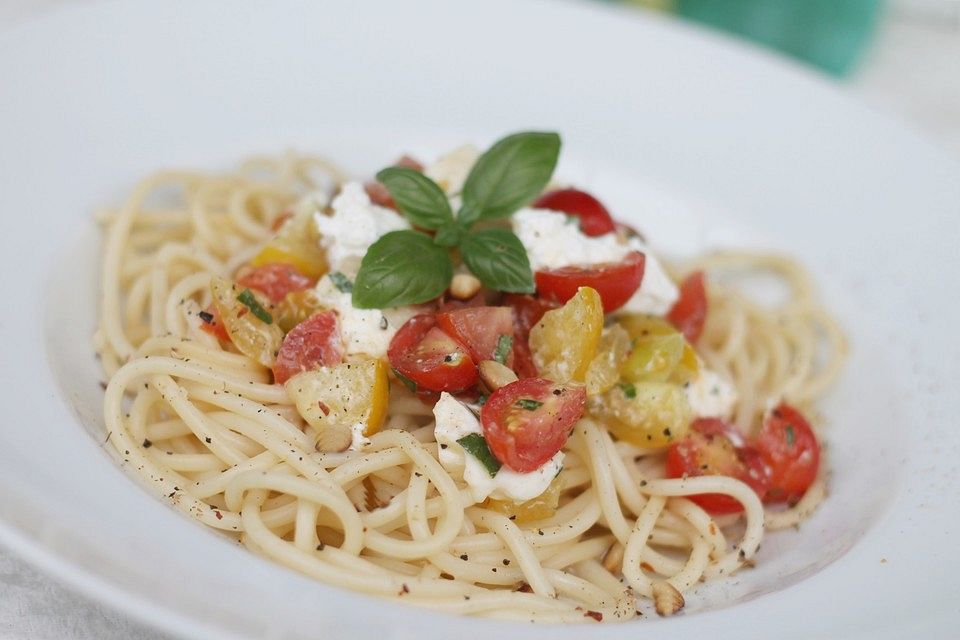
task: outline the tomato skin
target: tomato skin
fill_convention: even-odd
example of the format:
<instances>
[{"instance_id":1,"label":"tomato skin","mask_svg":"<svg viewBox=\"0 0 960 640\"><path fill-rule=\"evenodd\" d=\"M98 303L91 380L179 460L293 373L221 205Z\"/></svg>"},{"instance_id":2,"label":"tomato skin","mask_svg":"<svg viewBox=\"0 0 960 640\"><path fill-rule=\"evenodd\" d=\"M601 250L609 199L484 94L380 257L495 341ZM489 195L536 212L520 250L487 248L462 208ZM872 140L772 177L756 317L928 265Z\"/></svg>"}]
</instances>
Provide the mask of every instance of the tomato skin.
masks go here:
<instances>
[{"instance_id":1,"label":"tomato skin","mask_svg":"<svg viewBox=\"0 0 960 640\"><path fill-rule=\"evenodd\" d=\"M536 325L547 311L557 308L558 304L529 295L512 293L504 296L502 303L512 308L514 321L514 342L513 349L514 361L513 368L519 378L533 378L539 375L533 359L529 345L529 334L532 327Z\"/></svg>"},{"instance_id":2,"label":"tomato skin","mask_svg":"<svg viewBox=\"0 0 960 640\"><path fill-rule=\"evenodd\" d=\"M416 383L419 391L449 392L453 393L465 390L476 384L478 377L477 368L467 349L439 328L434 315L421 314L409 319L398 331L388 347L388 359L392 367L404 376Z\"/></svg>"},{"instance_id":3,"label":"tomato skin","mask_svg":"<svg viewBox=\"0 0 960 640\"><path fill-rule=\"evenodd\" d=\"M390 193L383 184L375 180L371 180L364 185L365 190L372 203L379 206L389 208L396 210L396 205ZM412 169L419 172L423 171L424 165L411 156L403 155L392 166Z\"/></svg>"},{"instance_id":4,"label":"tomato skin","mask_svg":"<svg viewBox=\"0 0 960 640\"><path fill-rule=\"evenodd\" d=\"M204 311L212 317L212 321L208 322L201 320L201 329L207 333L222 341L229 342L230 338L227 332L219 312L214 304L210 304Z\"/></svg>"},{"instance_id":5,"label":"tomato skin","mask_svg":"<svg viewBox=\"0 0 960 640\"><path fill-rule=\"evenodd\" d=\"M573 297L580 287L591 287L599 292L605 313L611 313L625 304L640 287L644 273L645 255L639 252L631 252L621 262L600 264L587 266L573 266L537 271L535 277L538 292L541 297L560 303L564 303Z\"/></svg>"},{"instance_id":6,"label":"tomato skin","mask_svg":"<svg viewBox=\"0 0 960 640\"><path fill-rule=\"evenodd\" d=\"M569 188L549 192L543 195L533 203L533 207L558 211L578 218L581 231L588 236L599 236L616 231L616 226L606 207L592 195L577 189Z\"/></svg>"},{"instance_id":7,"label":"tomato skin","mask_svg":"<svg viewBox=\"0 0 960 640\"><path fill-rule=\"evenodd\" d=\"M668 313L667 318L684 336L691 343L696 343L702 333L706 319L708 307L705 285L705 275L703 271L698 271L691 274L680 284L680 297Z\"/></svg>"},{"instance_id":8,"label":"tomato skin","mask_svg":"<svg viewBox=\"0 0 960 640\"><path fill-rule=\"evenodd\" d=\"M492 393L481 409L481 420L484 436L492 453L502 464L515 471L524 473L536 470L562 449L578 419L582 416L586 401L586 392L584 387L557 385L541 377L514 381ZM531 411L516 404L520 400L531 400L542 404Z\"/></svg>"},{"instance_id":9,"label":"tomato skin","mask_svg":"<svg viewBox=\"0 0 960 640\"><path fill-rule=\"evenodd\" d=\"M507 335L512 339L514 335L513 315L510 307L477 306L437 314L437 324L442 330L468 348L474 361L493 360L500 336ZM513 368L513 353L512 348L507 355L506 366Z\"/></svg>"},{"instance_id":10,"label":"tomato skin","mask_svg":"<svg viewBox=\"0 0 960 640\"><path fill-rule=\"evenodd\" d=\"M745 442L743 436L733 427L716 418L701 418L692 422L690 435L669 447L666 460L666 476L672 478L720 475L736 478L744 482L762 497L770 487L771 471L758 450ZM724 494L698 494L687 497L712 514L725 514L738 513L743 510L741 503L732 497Z\"/></svg>"},{"instance_id":11,"label":"tomato skin","mask_svg":"<svg viewBox=\"0 0 960 640\"><path fill-rule=\"evenodd\" d=\"M820 460L820 448L815 435L808 422L800 412L785 403L781 403L766 417L756 440L756 446L772 473L771 487L763 495L765 501L793 503L800 499L817 477Z\"/></svg>"},{"instance_id":12,"label":"tomato skin","mask_svg":"<svg viewBox=\"0 0 960 640\"><path fill-rule=\"evenodd\" d=\"M289 293L314 287L317 281L304 275L290 264L272 263L243 270L237 277L237 282L241 287L254 289L264 294L272 303L277 304Z\"/></svg>"},{"instance_id":13,"label":"tomato skin","mask_svg":"<svg viewBox=\"0 0 960 640\"><path fill-rule=\"evenodd\" d=\"M322 366L332 366L340 364L343 358L343 349L337 316L334 311L324 311L313 315L293 328L284 338L278 353L273 369L275 383L282 384L295 375Z\"/></svg>"}]
</instances>

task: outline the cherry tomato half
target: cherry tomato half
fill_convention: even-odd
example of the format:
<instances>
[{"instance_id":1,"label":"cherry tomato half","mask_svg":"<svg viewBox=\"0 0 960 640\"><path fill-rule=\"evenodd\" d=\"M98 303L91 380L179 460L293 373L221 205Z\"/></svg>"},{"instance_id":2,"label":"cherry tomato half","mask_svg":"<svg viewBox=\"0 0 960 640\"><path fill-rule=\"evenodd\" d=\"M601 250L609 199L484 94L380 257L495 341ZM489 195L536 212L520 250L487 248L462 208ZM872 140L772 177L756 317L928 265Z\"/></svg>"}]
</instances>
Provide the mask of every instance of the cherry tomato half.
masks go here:
<instances>
[{"instance_id":1,"label":"cherry tomato half","mask_svg":"<svg viewBox=\"0 0 960 640\"><path fill-rule=\"evenodd\" d=\"M756 446L772 473L771 487L762 495L767 502L787 501L794 502L800 499L817 477L820 459L820 447L809 423L797 410L786 404L780 404L766 418L757 437Z\"/></svg>"},{"instance_id":2,"label":"cherry tomato half","mask_svg":"<svg viewBox=\"0 0 960 640\"><path fill-rule=\"evenodd\" d=\"M388 358L392 367L417 385L418 390L455 392L462 391L476 384L478 377L477 368L467 349L435 325L436 317L430 314L420 314L407 321L398 331L388 347Z\"/></svg>"},{"instance_id":3,"label":"cherry tomato half","mask_svg":"<svg viewBox=\"0 0 960 640\"><path fill-rule=\"evenodd\" d=\"M673 478L718 475L739 479L751 487L762 497L770 487L771 475L770 469L757 449L745 443L741 434L733 427L716 418L701 418L692 423L690 433L682 440L670 446L666 460L666 476ZM715 514L737 513L743 510L741 503L732 497L724 494L699 494L688 497L709 512Z\"/></svg>"},{"instance_id":4,"label":"cherry tomato half","mask_svg":"<svg viewBox=\"0 0 960 640\"><path fill-rule=\"evenodd\" d=\"M536 325L547 311L557 308L558 304L529 295L517 294L506 294L502 302L512 308L514 323L514 370L520 378L532 378L538 376L538 372L533 360L529 344L529 334L532 327Z\"/></svg>"},{"instance_id":5,"label":"cherry tomato half","mask_svg":"<svg viewBox=\"0 0 960 640\"><path fill-rule=\"evenodd\" d=\"M640 286L644 272L645 256L639 252L631 252L619 263L606 263L588 266L572 266L535 272L535 279L539 295L548 300L564 303L574 296L580 287L591 287L599 293L605 313L609 313L621 307L630 299Z\"/></svg>"},{"instance_id":6,"label":"cherry tomato half","mask_svg":"<svg viewBox=\"0 0 960 640\"><path fill-rule=\"evenodd\" d=\"M494 359L501 336L507 336L512 344L514 333L512 310L508 307L479 306L440 313L437 316L437 326L462 344L466 346L475 362ZM513 358L512 348L507 351L505 364L512 368Z\"/></svg>"},{"instance_id":7,"label":"cherry tomato half","mask_svg":"<svg viewBox=\"0 0 960 640\"><path fill-rule=\"evenodd\" d=\"M708 304L705 287L705 277L703 271L697 271L688 276L680 286L680 297L668 313L667 318L684 336L691 343L695 343L699 338L703 330L708 310Z\"/></svg>"},{"instance_id":8,"label":"cherry tomato half","mask_svg":"<svg viewBox=\"0 0 960 640\"><path fill-rule=\"evenodd\" d=\"M481 409L481 421L485 438L492 453L500 462L514 471L527 472L536 470L556 454L565 444L576 421L583 415L587 394L583 387L558 385L540 377L515 381L492 393Z\"/></svg>"},{"instance_id":9,"label":"cherry tomato half","mask_svg":"<svg viewBox=\"0 0 960 640\"><path fill-rule=\"evenodd\" d=\"M281 384L293 376L320 366L333 366L341 363L343 356L343 346L340 334L337 315L334 311L324 311L313 315L296 326L285 336L277 355L273 369L275 382Z\"/></svg>"},{"instance_id":10,"label":"cherry tomato half","mask_svg":"<svg viewBox=\"0 0 960 640\"><path fill-rule=\"evenodd\" d=\"M558 211L578 218L581 231L588 236L598 236L615 231L616 226L610 214L603 204L593 196L586 192L571 188L552 191L545 194L533 203L533 207Z\"/></svg>"},{"instance_id":11,"label":"cherry tomato half","mask_svg":"<svg viewBox=\"0 0 960 640\"><path fill-rule=\"evenodd\" d=\"M241 287L254 289L264 294L274 304L279 303L288 293L312 288L316 284L315 280L304 275L290 264L272 263L256 267L245 268L237 276L237 282Z\"/></svg>"}]
</instances>

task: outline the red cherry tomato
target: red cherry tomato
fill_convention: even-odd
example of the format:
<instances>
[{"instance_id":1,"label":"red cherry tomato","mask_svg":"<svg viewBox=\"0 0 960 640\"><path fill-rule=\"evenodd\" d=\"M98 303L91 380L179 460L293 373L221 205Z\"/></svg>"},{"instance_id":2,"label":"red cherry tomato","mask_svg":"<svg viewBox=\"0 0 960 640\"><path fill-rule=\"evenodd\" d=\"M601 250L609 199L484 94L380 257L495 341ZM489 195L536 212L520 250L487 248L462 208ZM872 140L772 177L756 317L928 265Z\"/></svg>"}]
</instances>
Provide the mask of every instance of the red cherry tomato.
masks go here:
<instances>
[{"instance_id":1,"label":"red cherry tomato","mask_svg":"<svg viewBox=\"0 0 960 640\"><path fill-rule=\"evenodd\" d=\"M220 314L215 305L211 304L201 313L201 321L202 319L201 329L219 340L229 342L230 338L222 321Z\"/></svg>"},{"instance_id":2,"label":"red cherry tomato","mask_svg":"<svg viewBox=\"0 0 960 640\"><path fill-rule=\"evenodd\" d=\"M666 460L666 476L673 478L718 475L739 479L751 487L762 497L770 486L770 470L757 449L744 443L742 435L733 427L716 418L702 418L693 422L690 434L669 448ZM699 494L688 497L709 512L715 514L737 513L743 510L741 503L730 496L723 494Z\"/></svg>"},{"instance_id":3,"label":"red cherry tomato","mask_svg":"<svg viewBox=\"0 0 960 640\"><path fill-rule=\"evenodd\" d=\"M486 301L482 291L468 300L459 300L446 295L440 299L440 303L438 309L438 313L442 313L466 308L477 307L481 307L486 305Z\"/></svg>"},{"instance_id":4,"label":"red cherry tomato","mask_svg":"<svg viewBox=\"0 0 960 640\"><path fill-rule=\"evenodd\" d=\"M820 459L820 447L811 427L804 417L794 408L786 404L780 404L766 418L757 437L756 446L772 473L772 482L764 497L765 501L776 502L783 501L794 502L800 499L817 477Z\"/></svg>"},{"instance_id":5,"label":"red cherry tomato","mask_svg":"<svg viewBox=\"0 0 960 640\"><path fill-rule=\"evenodd\" d=\"M390 193L384 185L377 181L373 180L365 183L364 187L373 204L387 208L396 209L395 203ZM424 168L423 164L409 156L403 155L392 165L398 167L409 168L422 173Z\"/></svg>"},{"instance_id":6,"label":"red cherry tomato","mask_svg":"<svg viewBox=\"0 0 960 640\"><path fill-rule=\"evenodd\" d=\"M479 306L438 313L436 325L466 347L475 362L495 359L495 355L501 336L509 336L512 345L514 331L512 310L508 307ZM513 362L512 347L507 353L506 365L512 368Z\"/></svg>"},{"instance_id":7,"label":"red cherry tomato","mask_svg":"<svg viewBox=\"0 0 960 640\"><path fill-rule=\"evenodd\" d=\"M639 252L631 252L619 263L606 263L588 266L572 266L535 272L535 279L539 295L548 300L564 303L573 297L579 288L586 286L594 288L599 293L605 313L609 313L621 307L630 299L640 286L644 272L645 256Z\"/></svg>"},{"instance_id":8,"label":"red cherry tomato","mask_svg":"<svg viewBox=\"0 0 960 640\"><path fill-rule=\"evenodd\" d=\"M520 378L533 378L538 376L538 372L533 360L528 340L531 328L538 323L546 311L556 308L558 304L528 295L516 294L506 294L503 299L503 303L511 307L513 311L514 325L514 370Z\"/></svg>"},{"instance_id":9,"label":"red cherry tomato","mask_svg":"<svg viewBox=\"0 0 960 640\"><path fill-rule=\"evenodd\" d=\"M523 472L534 471L555 455L565 444L576 421L583 415L587 394L583 387L556 385L548 380L537 378L516 381L500 388L491 395L481 409L481 421L485 438L492 453L500 462L514 471Z\"/></svg>"},{"instance_id":10,"label":"red cherry tomato","mask_svg":"<svg viewBox=\"0 0 960 640\"><path fill-rule=\"evenodd\" d=\"M598 236L615 231L616 227L612 217L602 203L593 196L583 191L571 188L548 192L534 202L533 207L553 210L578 217L581 230L587 236Z\"/></svg>"},{"instance_id":11,"label":"red cherry tomato","mask_svg":"<svg viewBox=\"0 0 960 640\"><path fill-rule=\"evenodd\" d=\"M680 286L680 297L668 313L667 318L677 329L683 333L688 342L695 343L701 335L707 315L708 305L705 287L705 277L703 271L697 271L688 276Z\"/></svg>"},{"instance_id":12,"label":"red cherry tomato","mask_svg":"<svg viewBox=\"0 0 960 640\"><path fill-rule=\"evenodd\" d=\"M336 313L332 311L324 311L313 315L293 328L285 337L278 352L273 370L275 383L283 384L290 378L302 372L312 370L319 366L331 366L341 363L343 356L343 347Z\"/></svg>"},{"instance_id":13,"label":"red cherry tomato","mask_svg":"<svg viewBox=\"0 0 960 640\"><path fill-rule=\"evenodd\" d=\"M305 290L314 286L316 281L304 275L291 265L276 263L246 269L238 275L237 282L240 286L256 290L262 293L275 304L281 301L290 292Z\"/></svg>"},{"instance_id":14,"label":"red cherry tomato","mask_svg":"<svg viewBox=\"0 0 960 640\"><path fill-rule=\"evenodd\" d=\"M410 319L398 331L388 347L388 358L391 366L403 376L416 383L418 390L457 392L462 391L476 384L478 377L477 368L467 349L439 328L433 315L421 314Z\"/></svg>"}]
</instances>

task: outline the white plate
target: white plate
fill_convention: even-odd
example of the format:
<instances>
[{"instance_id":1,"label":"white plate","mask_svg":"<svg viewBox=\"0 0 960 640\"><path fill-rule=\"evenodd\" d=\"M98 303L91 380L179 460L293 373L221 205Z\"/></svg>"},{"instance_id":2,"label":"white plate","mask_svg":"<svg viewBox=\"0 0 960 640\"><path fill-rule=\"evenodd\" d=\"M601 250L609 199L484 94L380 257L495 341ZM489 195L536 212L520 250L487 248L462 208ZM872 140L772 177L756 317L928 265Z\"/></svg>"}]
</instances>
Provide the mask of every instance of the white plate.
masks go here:
<instances>
[{"instance_id":1,"label":"white plate","mask_svg":"<svg viewBox=\"0 0 960 640\"><path fill-rule=\"evenodd\" d=\"M0 261L3 281L0 464L0 539L77 588L168 630L195 637L385 637L530 638L531 627L456 618L378 601L325 586L250 555L151 498L103 452L98 370L88 342L95 324L97 243L91 220L93 208L113 202L142 174L167 166L220 167L247 153L295 148L324 152L368 173L404 149L424 156L467 139L485 144L504 132L530 127L559 130L566 141L560 174L591 188L662 244L681 253L723 243L761 244L796 254L812 267L852 339L848 372L824 408L830 420L831 497L801 531L768 537L757 569L696 593L681 616L620 626L563 627L539 632L552 638L606 638L641 632L684 638L912 637L952 635L958 622L956 536L960 531L957 480L960 350L958 339L960 166L886 117L869 112L812 74L698 31L625 11L565 2L315 2L95 3L49 15L0 34Z\"/></svg>"}]
</instances>

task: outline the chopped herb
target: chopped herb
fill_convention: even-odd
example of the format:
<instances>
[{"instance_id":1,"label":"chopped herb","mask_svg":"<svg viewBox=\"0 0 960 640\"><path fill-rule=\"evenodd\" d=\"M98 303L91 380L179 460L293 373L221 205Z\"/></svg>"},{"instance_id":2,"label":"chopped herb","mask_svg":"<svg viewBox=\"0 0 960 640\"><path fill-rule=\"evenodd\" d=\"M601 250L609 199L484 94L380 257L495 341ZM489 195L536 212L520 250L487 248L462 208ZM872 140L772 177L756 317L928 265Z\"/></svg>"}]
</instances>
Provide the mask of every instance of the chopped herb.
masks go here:
<instances>
[{"instance_id":1,"label":"chopped herb","mask_svg":"<svg viewBox=\"0 0 960 640\"><path fill-rule=\"evenodd\" d=\"M543 405L543 403L532 399L525 398L521 398L515 402L515 406L529 411L533 411L537 409Z\"/></svg>"},{"instance_id":2,"label":"chopped herb","mask_svg":"<svg viewBox=\"0 0 960 640\"><path fill-rule=\"evenodd\" d=\"M214 315L206 311L201 311L197 314L203 322L207 324L214 324Z\"/></svg>"},{"instance_id":3,"label":"chopped herb","mask_svg":"<svg viewBox=\"0 0 960 640\"><path fill-rule=\"evenodd\" d=\"M266 324L272 324L273 320L272 316L260 303L249 288L244 290L237 296L237 300L250 309L252 314Z\"/></svg>"},{"instance_id":4,"label":"chopped herb","mask_svg":"<svg viewBox=\"0 0 960 640\"><path fill-rule=\"evenodd\" d=\"M513 345L513 336L506 334L501 334L498 338L497 344L492 358L498 363L506 365L506 363Z\"/></svg>"},{"instance_id":5,"label":"chopped herb","mask_svg":"<svg viewBox=\"0 0 960 640\"><path fill-rule=\"evenodd\" d=\"M482 407L487 401L489 396L482 394L478 396L476 403L477 405Z\"/></svg>"},{"instance_id":6,"label":"chopped herb","mask_svg":"<svg viewBox=\"0 0 960 640\"><path fill-rule=\"evenodd\" d=\"M328 276L333 283L335 287L343 293L352 293L353 289L353 282L340 271L329 272Z\"/></svg>"},{"instance_id":7,"label":"chopped herb","mask_svg":"<svg viewBox=\"0 0 960 640\"><path fill-rule=\"evenodd\" d=\"M467 452L477 458L486 469L491 477L495 476L501 466L500 462L495 458L483 436L477 433L471 433L457 440L457 441L463 448Z\"/></svg>"},{"instance_id":8,"label":"chopped herb","mask_svg":"<svg viewBox=\"0 0 960 640\"><path fill-rule=\"evenodd\" d=\"M392 368L392 370L397 379L401 381L411 392L416 393L418 388L417 383L412 380L401 373L395 368Z\"/></svg>"},{"instance_id":9,"label":"chopped herb","mask_svg":"<svg viewBox=\"0 0 960 640\"><path fill-rule=\"evenodd\" d=\"M627 399L635 399L637 394L635 385L631 383L619 383L618 386L621 390Z\"/></svg>"},{"instance_id":10,"label":"chopped herb","mask_svg":"<svg viewBox=\"0 0 960 640\"><path fill-rule=\"evenodd\" d=\"M795 434L793 425L788 425L785 429L785 434L788 447L793 447L795 443Z\"/></svg>"}]
</instances>

